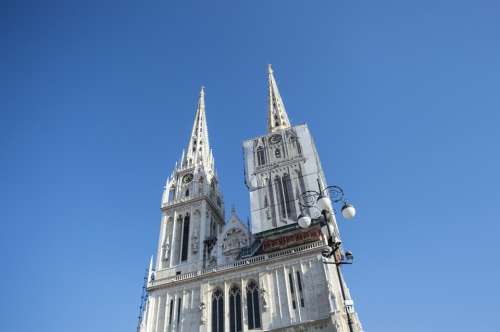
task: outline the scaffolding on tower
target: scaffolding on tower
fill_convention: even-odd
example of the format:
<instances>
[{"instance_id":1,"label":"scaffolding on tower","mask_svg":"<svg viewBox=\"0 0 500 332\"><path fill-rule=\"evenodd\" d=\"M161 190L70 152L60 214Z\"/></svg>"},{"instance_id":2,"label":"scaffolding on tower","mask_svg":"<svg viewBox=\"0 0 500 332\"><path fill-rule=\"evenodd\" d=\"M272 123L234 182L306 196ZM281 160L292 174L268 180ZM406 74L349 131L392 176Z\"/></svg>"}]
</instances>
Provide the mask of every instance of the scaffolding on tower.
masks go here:
<instances>
[{"instance_id":1,"label":"scaffolding on tower","mask_svg":"<svg viewBox=\"0 0 500 332\"><path fill-rule=\"evenodd\" d=\"M144 313L147 305L148 297L147 286L149 274L149 270L150 269L146 268L145 273L142 289L141 297L141 301L139 311L137 328L137 332L141 332L141 327L144 317Z\"/></svg>"}]
</instances>

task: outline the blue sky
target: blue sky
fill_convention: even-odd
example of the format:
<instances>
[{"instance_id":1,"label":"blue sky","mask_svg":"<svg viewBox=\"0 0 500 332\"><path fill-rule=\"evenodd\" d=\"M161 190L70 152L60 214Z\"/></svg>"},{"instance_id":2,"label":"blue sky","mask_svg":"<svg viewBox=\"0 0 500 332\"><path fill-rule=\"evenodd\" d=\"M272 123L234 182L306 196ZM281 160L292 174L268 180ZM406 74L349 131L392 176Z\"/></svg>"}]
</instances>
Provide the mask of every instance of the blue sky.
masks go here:
<instances>
[{"instance_id":1,"label":"blue sky","mask_svg":"<svg viewBox=\"0 0 500 332\"><path fill-rule=\"evenodd\" d=\"M188 140L200 86L205 84L209 132L227 208L234 204L242 218L248 217L248 195L243 183L242 141L266 132L266 64L272 63L292 123L307 122L314 136L330 184L341 184L359 212L356 221L340 223L344 244L355 254L356 264L345 268L345 275L366 331L496 331L500 273L498 262L499 247L500 87L499 5L497 1L137 1L86 1L3 2L0 12L2 34L0 108L0 254L0 331L134 331L144 268L157 243L162 187Z\"/></svg>"}]
</instances>

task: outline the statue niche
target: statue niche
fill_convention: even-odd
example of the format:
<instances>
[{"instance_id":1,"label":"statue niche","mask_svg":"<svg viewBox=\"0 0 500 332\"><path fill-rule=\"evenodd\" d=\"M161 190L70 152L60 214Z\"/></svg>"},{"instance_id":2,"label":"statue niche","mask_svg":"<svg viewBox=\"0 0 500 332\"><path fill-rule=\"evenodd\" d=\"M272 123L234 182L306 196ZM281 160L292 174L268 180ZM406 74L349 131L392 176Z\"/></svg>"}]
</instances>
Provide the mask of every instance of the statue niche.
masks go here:
<instances>
[{"instance_id":1,"label":"statue niche","mask_svg":"<svg viewBox=\"0 0 500 332\"><path fill-rule=\"evenodd\" d=\"M232 228L227 231L222 244L222 248L223 254L227 260L233 261L236 260L241 248L248 246L248 237L246 233L242 230L238 228Z\"/></svg>"}]
</instances>

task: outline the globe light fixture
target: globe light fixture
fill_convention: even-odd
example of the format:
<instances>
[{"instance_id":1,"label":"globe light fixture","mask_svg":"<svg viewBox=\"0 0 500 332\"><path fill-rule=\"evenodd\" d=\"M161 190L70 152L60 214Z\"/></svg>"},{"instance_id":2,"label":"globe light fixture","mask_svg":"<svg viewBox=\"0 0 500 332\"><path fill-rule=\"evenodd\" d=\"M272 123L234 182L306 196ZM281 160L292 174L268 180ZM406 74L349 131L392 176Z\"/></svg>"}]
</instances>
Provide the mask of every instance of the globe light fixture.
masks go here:
<instances>
[{"instance_id":1,"label":"globe light fixture","mask_svg":"<svg viewBox=\"0 0 500 332\"><path fill-rule=\"evenodd\" d=\"M352 300L346 299L340 270L340 266L344 264L352 264L354 256L351 251L342 252L342 243L336 230L336 221L333 216L336 212L333 208L333 204L339 203L343 203L341 210L342 218L349 219L354 218L356 211L354 207L345 200L343 189L339 186L335 185L324 188L320 179L317 179L318 187L318 191L314 190L309 190L302 193L300 204L302 208L307 208L306 212L313 208L319 210L321 216L318 221L321 228L321 232L329 244L323 248L322 255L325 259L323 264L335 264L341 288L342 299L345 304L345 309L348 320L349 332L354 331L348 306L352 306ZM298 223L301 228L305 229L311 225L311 217L306 214L301 213L298 218ZM333 262L329 260L333 258ZM329 213L332 218L329 218Z\"/></svg>"},{"instance_id":2,"label":"globe light fixture","mask_svg":"<svg viewBox=\"0 0 500 332\"><path fill-rule=\"evenodd\" d=\"M343 206L341 210L342 216L346 219L348 220L353 219L356 213L354 206L346 202Z\"/></svg>"},{"instance_id":3,"label":"globe light fixture","mask_svg":"<svg viewBox=\"0 0 500 332\"><path fill-rule=\"evenodd\" d=\"M329 197L323 195L319 197L316 204L317 206L320 210L321 211L325 210L329 212L332 210L332 203Z\"/></svg>"},{"instance_id":4,"label":"globe light fixture","mask_svg":"<svg viewBox=\"0 0 500 332\"><path fill-rule=\"evenodd\" d=\"M301 228L305 229L309 227L311 223L311 217L307 215L303 214L301 214L298 219L298 223Z\"/></svg>"}]
</instances>

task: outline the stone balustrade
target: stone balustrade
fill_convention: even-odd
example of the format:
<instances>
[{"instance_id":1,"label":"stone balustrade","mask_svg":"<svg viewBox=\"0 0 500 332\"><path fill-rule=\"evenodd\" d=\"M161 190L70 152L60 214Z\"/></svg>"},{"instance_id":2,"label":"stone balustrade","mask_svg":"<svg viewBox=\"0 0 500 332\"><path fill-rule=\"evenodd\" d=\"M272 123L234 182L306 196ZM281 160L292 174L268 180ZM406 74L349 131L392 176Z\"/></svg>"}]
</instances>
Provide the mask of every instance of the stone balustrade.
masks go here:
<instances>
[{"instance_id":1,"label":"stone balustrade","mask_svg":"<svg viewBox=\"0 0 500 332\"><path fill-rule=\"evenodd\" d=\"M157 286L186 281L208 275L237 269L242 266L246 266L254 264L265 263L282 258L300 254L305 252L324 247L325 245L324 241L317 241L292 248L286 249L279 251L239 260L234 262L214 267L172 276L165 275L170 269L166 269L160 270L155 273L155 280L148 284L148 288L154 288Z\"/></svg>"}]
</instances>

